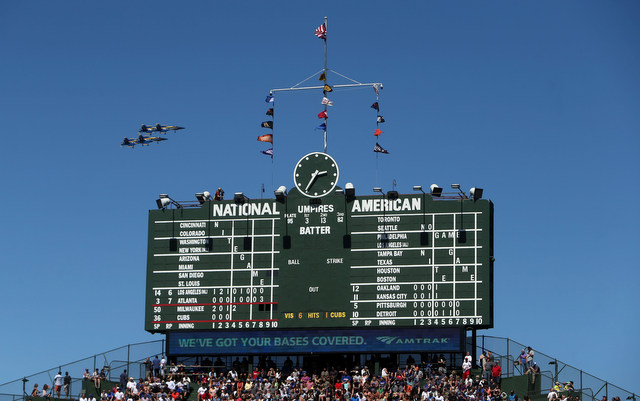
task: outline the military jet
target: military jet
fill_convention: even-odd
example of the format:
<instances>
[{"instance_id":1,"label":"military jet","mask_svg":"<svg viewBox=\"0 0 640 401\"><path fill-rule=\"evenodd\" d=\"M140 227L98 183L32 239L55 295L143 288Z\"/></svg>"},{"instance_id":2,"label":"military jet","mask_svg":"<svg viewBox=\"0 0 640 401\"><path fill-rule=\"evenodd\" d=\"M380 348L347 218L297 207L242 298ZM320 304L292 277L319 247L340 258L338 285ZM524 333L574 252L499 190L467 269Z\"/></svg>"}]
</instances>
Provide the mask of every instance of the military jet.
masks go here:
<instances>
[{"instance_id":1,"label":"military jet","mask_svg":"<svg viewBox=\"0 0 640 401\"><path fill-rule=\"evenodd\" d=\"M138 143L144 146L148 146L150 143L154 142L158 142L168 140L167 138L155 136L143 136L141 133L138 138Z\"/></svg>"},{"instance_id":2,"label":"military jet","mask_svg":"<svg viewBox=\"0 0 640 401\"><path fill-rule=\"evenodd\" d=\"M174 132L178 130L184 129L184 127L172 125L163 125L158 123L155 126L151 125L148 126L144 124L142 124L140 129L139 132L143 133L147 133L156 132L165 133L169 131L174 131Z\"/></svg>"},{"instance_id":3,"label":"military jet","mask_svg":"<svg viewBox=\"0 0 640 401\"><path fill-rule=\"evenodd\" d=\"M129 147L133 148L138 143L136 138L130 138L124 137L124 138L120 145L122 147L126 146Z\"/></svg>"},{"instance_id":4,"label":"military jet","mask_svg":"<svg viewBox=\"0 0 640 401\"><path fill-rule=\"evenodd\" d=\"M121 147L125 146L133 148L135 145L139 144L143 146L147 146L153 142L158 142L167 140L169 139L161 137L155 136L145 136L141 134L136 138L129 138L125 137L121 143Z\"/></svg>"}]
</instances>

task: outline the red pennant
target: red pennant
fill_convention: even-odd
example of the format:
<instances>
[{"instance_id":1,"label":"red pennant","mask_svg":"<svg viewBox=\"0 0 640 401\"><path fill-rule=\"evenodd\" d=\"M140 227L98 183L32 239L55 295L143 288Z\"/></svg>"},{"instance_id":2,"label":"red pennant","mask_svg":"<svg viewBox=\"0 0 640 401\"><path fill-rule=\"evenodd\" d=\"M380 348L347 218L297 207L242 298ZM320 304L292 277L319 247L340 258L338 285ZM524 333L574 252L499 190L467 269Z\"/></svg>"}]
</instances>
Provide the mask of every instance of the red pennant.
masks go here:
<instances>
[{"instance_id":1,"label":"red pennant","mask_svg":"<svg viewBox=\"0 0 640 401\"><path fill-rule=\"evenodd\" d=\"M384 132L379 129L376 129L374 133L375 136L379 136L379 135Z\"/></svg>"},{"instance_id":2,"label":"red pennant","mask_svg":"<svg viewBox=\"0 0 640 401\"><path fill-rule=\"evenodd\" d=\"M318 114L318 118L321 119L325 118L324 119L328 118L328 115L326 111L322 111L322 112Z\"/></svg>"}]
</instances>

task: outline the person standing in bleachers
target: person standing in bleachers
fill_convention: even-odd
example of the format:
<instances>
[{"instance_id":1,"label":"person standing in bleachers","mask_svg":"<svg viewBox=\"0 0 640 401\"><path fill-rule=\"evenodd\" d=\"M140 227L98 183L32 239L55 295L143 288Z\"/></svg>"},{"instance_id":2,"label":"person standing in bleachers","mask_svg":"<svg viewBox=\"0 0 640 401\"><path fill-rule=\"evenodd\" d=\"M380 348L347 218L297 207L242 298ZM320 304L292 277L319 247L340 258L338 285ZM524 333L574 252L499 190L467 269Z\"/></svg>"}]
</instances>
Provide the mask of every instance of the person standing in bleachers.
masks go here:
<instances>
[{"instance_id":1,"label":"person standing in bleachers","mask_svg":"<svg viewBox=\"0 0 640 401\"><path fill-rule=\"evenodd\" d=\"M499 387L500 387L502 370L500 366L499 361L496 360L492 368L492 374L493 382Z\"/></svg>"},{"instance_id":2,"label":"person standing in bleachers","mask_svg":"<svg viewBox=\"0 0 640 401\"><path fill-rule=\"evenodd\" d=\"M151 358L146 358L145 363L144 361L145 367L145 376L147 380L154 375L153 374L153 362L149 359Z\"/></svg>"},{"instance_id":3,"label":"person standing in bleachers","mask_svg":"<svg viewBox=\"0 0 640 401\"><path fill-rule=\"evenodd\" d=\"M65 395L66 398L69 398L70 391L70 387L72 380L71 376L70 376L68 371L66 371L63 380L63 388Z\"/></svg>"},{"instance_id":4,"label":"person standing in bleachers","mask_svg":"<svg viewBox=\"0 0 640 401\"><path fill-rule=\"evenodd\" d=\"M534 361L533 361L535 353L531 347L527 347L526 360L526 365L527 369L531 368L532 366Z\"/></svg>"},{"instance_id":5,"label":"person standing in bleachers","mask_svg":"<svg viewBox=\"0 0 640 401\"><path fill-rule=\"evenodd\" d=\"M157 354L152 362L154 374L155 377L159 377L160 375L160 359L159 361Z\"/></svg>"},{"instance_id":6,"label":"person standing in bleachers","mask_svg":"<svg viewBox=\"0 0 640 401\"><path fill-rule=\"evenodd\" d=\"M120 375L119 378L119 384L121 389L125 389L126 387L128 377L126 368Z\"/></svg>"},{"instance_id":7,"label":"person standing in bleachers","mask_svg":"<svg viewBox=\"0 0 640 401\"><path fill-rule=\"evenodd\" d=\"M60 394L62 389L63 379L62 375L60 370L54 377L54 393L56 394L56 398L60 398Z\"/></svg>"},{"instance_id":8,"label":"person standing in bleachers","mask_svg":"<svg viewBox=\"0 0 640 401\"><path fill-rule=\"evenodd\" d=\"M164 355L163 355L161 360L160 361L160 375L162 379L164 379L166 374L166 369L167 361Z\"/></svg>"},{"instance_id":9,"label":"person standing in bleachers","mask_svg":"<svg viewBox=\"0 0 640 401\"><path fill-rule=\"evenodd\" d=\"M465 380L469 377L471 368L472 366L471 362L471 358L464 357L464 363L463 361L462 368L463 372L462 379Z\"/></svg>"}]
</instances>

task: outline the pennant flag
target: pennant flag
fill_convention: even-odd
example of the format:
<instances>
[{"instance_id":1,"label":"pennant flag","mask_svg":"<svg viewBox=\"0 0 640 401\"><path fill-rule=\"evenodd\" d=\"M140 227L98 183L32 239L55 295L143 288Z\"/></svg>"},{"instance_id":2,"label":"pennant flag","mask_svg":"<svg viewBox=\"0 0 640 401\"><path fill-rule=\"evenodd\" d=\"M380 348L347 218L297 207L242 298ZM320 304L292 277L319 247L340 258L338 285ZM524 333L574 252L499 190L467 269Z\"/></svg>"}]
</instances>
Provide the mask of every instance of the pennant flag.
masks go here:
<instances>
[{"instance_id":1,"label":"pennant flag","mask_svg":"<svg viewBox=\"0 0 640 401\"><path fill-rule=\"evenodd\" d=\"M326 39L326 34L327 32L325 24L324 23L321 25L315 30L315 34L318 38L327 40Z\"/></svg>"},{"instance_id":2,"label":"pennant flag","mask_svg":"<svg viewBox=\"0 0 640 401\"><path fill-rule=\"evenodd\" d=\"M275 115L274 114L274 110L273 108L269 108L266 113L266 115L271 116Z\"/></svg>"},{"instance_id":3,"label":"pennant flag","mask_svg":"<svg viewBox=\"0 0 640 401\"><path fill-rule=\"evenodd\" d=\"M331 92L333 91L332 87L326 84L325 83L323 91L324 90L326 92Z\"/></svg>"},{"instance_id":4,"label":"pennant flag","mask_svg":"<svg viewBox=\"0 0 640 401\"><path fill-rule=\"evenodd\" d=\"M373 89L375 92L378 97L379 95L380 84L376 84L378 83L374 84L373 85Z\"/></svg>"},{"instance_id":5,"label":"pennant flag","mask_svg":"<svg viewBox=\"0 0 640 401\"><path fill-rule=\"evenodd\" d=\"M374 148L374 152L382 153L386 154L389 154L389 152L381 147L377 142Z\"/></svg>"},{"instance_id":6,"label":"pennant flag","mask_svg":"<svg viewBox=\"0 0 640 401\"><path fill-rule=\"evenodd\" d=\"M377 111L379 111L379 107L378 102L374 102L370 107L376 110Z\"/></svg>"},{"instance_id":7,"label":"pennant flag","mask_svg":"<svg viewBox=\"0 0 640 401\"><path fill-rule=\"evenodd\" d=\"M271 134L265 134L267 135L262 135L257 138L258 141L267 142L273 143L273 135Z\"/></svg>"},{"instance_id":8,"label":"pennant flag","mask_svg":"<svg viewBox=\"0 0 640 401\"><path fill-rule=\"evenodd\" d=\"M379 135L384 132L379 129L376 129L374 133L375 136L379 136Z\"/></svg>"},{"instance_id":9,"label":"pennant flag","mask_svg":"<svg viewBox=\"0 0 640 401\"><path fill-rule=\"evenodd\" d=\"M328 118L328 115L326 111L323 111L318 114L318 118L320 119L324 118L324 119Z\"/></svg>"},{"instance_id":10,"label":"pennant flag","mask_svg":"<svg viewBox=\"0 0 640 401\"><path fill-rule=\"evenodd\" d=\"M318 80L325 81L326 81L326 73L324 72L322 72L318 79Z\"/></svg>"},{"instance_id":11,"label":"pennant flag","mask_svg":"<svg viewBox=\"0 0 640 401\"><path fill-rule=\"evenodd\" d=\"M383 117L384 116L377 116L377 123L384 123L385 121Z\"/></svg>"},{"instance_id":12,"label":"pennant flag","mask_svg":"<svg viewBox=\"0 0 640 401\"><path fill-rule=\"evenodd\" d=\"M316 126L315 130L324 130L322 131L326 130L326 123L324 123L320 124L317 128Z\"/></svg>"},{"instance_id":13,"label":"pennant flag","mask_svg":"<svg viewBox=\"0 0 640 401\"><path fill-rule=\"evenodd\" d=\"M265 100L265 102L269 103L273 103L274 101L274 97L272 95L268 95Z\"/></svg>"},{"instance_id":14,"label":"pennant flag","mask_svg":"<svg viewBox=\"0 0 640 401\"><path fill-rule=\"evenodd\" d=\"M266 150L262 150L261 153L265 155L269 155L269 156L273 157L273 148L270 148Z\"/></svg>"},{"instance_id":15,"label":"pennant flag","mask_svg":"<svg viewBox=\"0 0 640 401\"><path fill-rule=\"evenodd\" d=\"M265 121L261 123L261 127L266 128L274 129L273 128L273 121Z\"/></svg>"},{"instance_id":16,"label":"pennant flag","mask_svg":"<svg viewBox=\"0 0 640 401\"><path fill-rule=\"evenodd\" d=\"M321 104L329 106L333 106L333 102L328 99L329 98L323 97L321 103Z\"/></svg>"}]
</instances>

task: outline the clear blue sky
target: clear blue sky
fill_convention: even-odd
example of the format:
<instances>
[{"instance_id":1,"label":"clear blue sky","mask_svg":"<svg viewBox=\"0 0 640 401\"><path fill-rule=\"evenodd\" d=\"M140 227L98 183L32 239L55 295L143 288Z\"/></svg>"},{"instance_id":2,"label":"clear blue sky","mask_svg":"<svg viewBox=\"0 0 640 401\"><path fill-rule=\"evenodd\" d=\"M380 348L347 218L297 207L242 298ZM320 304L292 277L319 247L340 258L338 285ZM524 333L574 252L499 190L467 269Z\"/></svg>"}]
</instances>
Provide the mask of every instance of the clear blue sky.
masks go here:
<instances>
[{"instance_id":1,"label":"clear blue sky","mask_svg":"<svg viewBox=\"0 0 640 401\"><path fill-rule=\"evenodd\" d=\"M159 193L168 193L177 199L193 199L193 193L220 187L259 198L262 183L269 193L280 185L291 187L291 166L302 154L322 148L317 116L319 93L280 94L277 98L275 163L258 152L268 146L255 140L261 134L268 90L293 85L323 67L322 42L312 34L326 14L329 18L329 67L360 82L383 81L380 106L386 120L380 143L392 153L375 160L373 90L336 91L331 97L329 151L341 165L341 185L350 180L364 194L377 185L389 190L395 178L400 192L409 193L413 185L460 183L464 189L478 185L495 204L495 327L484 334L510 337L631 391L640 392L637 380L640 264L638 260L640 121L640 3L633 1L550 1L368 2L59 1L5 1L0 4L0 109L2 136L0 155L2 206L0 236L2 261L0 383L129 343L160 338L143 332L147 215ZM135 136L139 124L158 122L188 127L167 141L142 149L119 148L123 136ZM330 73L330 83L345 83Z\"/></svg>"}]
</instances>

